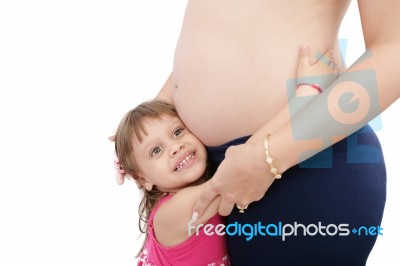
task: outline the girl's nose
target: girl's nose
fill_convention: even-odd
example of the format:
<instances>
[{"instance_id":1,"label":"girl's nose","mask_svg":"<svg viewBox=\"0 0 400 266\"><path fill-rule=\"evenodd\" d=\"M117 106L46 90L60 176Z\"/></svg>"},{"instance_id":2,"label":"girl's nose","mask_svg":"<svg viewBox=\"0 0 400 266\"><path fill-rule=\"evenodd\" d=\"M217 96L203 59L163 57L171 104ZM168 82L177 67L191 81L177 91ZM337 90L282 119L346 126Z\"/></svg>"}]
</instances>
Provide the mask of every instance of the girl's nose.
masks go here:
<instances>
[{"instance_id":1,"label":"girl's nose","mask_svg":"<svg viewBox=\"0 0 400 266\"><path fill-rule=\"evenodd\" d=\"M174 155L179 154L184 147L185 146L181 143L176 143L172 145L170 153L171 156L176 156Z\"/></svg>"}]
</instances>

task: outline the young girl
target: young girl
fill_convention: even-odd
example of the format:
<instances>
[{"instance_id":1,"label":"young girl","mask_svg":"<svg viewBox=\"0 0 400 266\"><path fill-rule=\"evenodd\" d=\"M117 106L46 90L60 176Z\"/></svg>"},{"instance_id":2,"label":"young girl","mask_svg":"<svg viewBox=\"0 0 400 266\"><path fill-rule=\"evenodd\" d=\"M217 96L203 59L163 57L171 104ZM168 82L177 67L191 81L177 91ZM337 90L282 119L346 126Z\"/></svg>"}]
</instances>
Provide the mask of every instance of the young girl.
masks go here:
<instances>
[{"instance_id":1,"label":"young girl","mask_svg":"<svg viewBox=\"0 0 400 266\"><path fill-rule=\"evenodd\" d=\"M188 130L180 119L173 105L160 101L154 100L141 104L126 114L120 123L116 133L112 139L115 143L115 149L118 160L114 163L117 169L117 181L122 184L124 177L132 177L144 194L139 208L140 218L139 225L141 232L146 233L146 239L139 256L138 265L230 265L227 250L225 236L217 233L207 234L202 230L190 230L200 224L211 224L213 228L225 222L218 214L219 197L215 199L205 213L194 222L191 222L193 205L206 186L207 176L206 172L207 160L207 154L204 145ZM319 75L319 85L305 83L306 79L298 80L298 89L295 96L318 94L321 90L320 86L325 86L332 81L332 75L336 78L336 71L330 63L333 59L328 51L322 56L328 63L319 60L311 66L309 48L302 48L300 55L297 76L302 77Z\"/></svg>"},{"instance_id":2,"label":"young girl","mask_svg":"<svg viewBox=\"0 0 400 266\"><path fill-rule=\"evenodd\" d=\"M127 113L120 123L115 136L115 146L121 172L134 178L143 192L143 197L140 207L140 218L143 223L141 231L146 234L146 241L139 257L139 265L229 265L225 238L217 235L207 236L201 231L198 235L189 236L188 231L188 223L191 218L193 205L197 197L204 188L207 155L204 145L188 130L179 118L174 107L167 103L157 100L143 103ZM207 223L215 225L224 223L221 217L217 214L217 199L198 223Z\"/></svg>"}]
</instances>

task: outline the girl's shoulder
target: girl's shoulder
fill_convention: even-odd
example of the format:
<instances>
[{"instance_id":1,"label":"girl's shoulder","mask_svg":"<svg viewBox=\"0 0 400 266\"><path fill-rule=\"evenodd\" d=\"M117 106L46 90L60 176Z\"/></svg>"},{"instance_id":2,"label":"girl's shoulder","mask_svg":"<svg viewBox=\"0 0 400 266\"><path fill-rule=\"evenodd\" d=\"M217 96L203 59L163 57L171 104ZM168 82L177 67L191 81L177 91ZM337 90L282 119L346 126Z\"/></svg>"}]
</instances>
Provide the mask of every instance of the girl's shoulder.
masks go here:
<instances>
[{"instance_id":1,"label":"girl's shoulder","mask_svg":"<svg viewBox=\"0 0 400 266\"><path fill-rule=\"evenodd\" d=\"M173 195L171 194L167 194L163 196L159 199L159 200L154 206L151 211L150 217L149 217L148 221L149 225L151 225L152 227L153 223L154 217L161 206L165 203L172 198Z\"/></svg>"}]
</instances>

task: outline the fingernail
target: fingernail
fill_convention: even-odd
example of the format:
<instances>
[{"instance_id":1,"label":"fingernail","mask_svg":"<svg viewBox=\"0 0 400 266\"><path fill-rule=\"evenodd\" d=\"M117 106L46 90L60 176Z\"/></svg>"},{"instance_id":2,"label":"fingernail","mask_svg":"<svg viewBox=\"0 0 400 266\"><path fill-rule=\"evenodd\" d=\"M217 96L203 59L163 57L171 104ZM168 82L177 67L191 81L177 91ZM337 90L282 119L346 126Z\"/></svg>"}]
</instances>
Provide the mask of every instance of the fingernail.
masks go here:
<instances>
[{"instance_id":1,"label":"fingernail","mask_svg":"<svg viewBox=\"0 0 400 266\"><path fill-rule=\"evenodd\" d=\"M301 49L306 50L310 47L306 44L303 44L301 47Z\"/></svg>"},{"instance_id":2,"label":"fingernail","mask_svg":"<svg viewBox=\"0 0 400 266\"><path fill-rule=\"evenodd\" d=\"M194 212L192 215L192 219L191 217L192 221L196 221L199 215L197 212Z\"/></svg>"}]
</instances>

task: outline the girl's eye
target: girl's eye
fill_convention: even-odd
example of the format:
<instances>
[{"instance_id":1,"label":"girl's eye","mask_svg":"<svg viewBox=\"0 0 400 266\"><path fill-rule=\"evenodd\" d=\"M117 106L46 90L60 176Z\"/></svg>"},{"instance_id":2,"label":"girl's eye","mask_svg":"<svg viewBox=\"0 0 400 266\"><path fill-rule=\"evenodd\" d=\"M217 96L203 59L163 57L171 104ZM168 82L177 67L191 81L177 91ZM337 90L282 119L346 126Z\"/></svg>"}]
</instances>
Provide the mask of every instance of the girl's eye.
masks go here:
<instances>
[{"instance_id":1,"label":"girl's eye","mask_svg":"<svg viewBox=\"0 0 400 266\"><path fill-rule=\"evenodd\" d=\"M158 154L162 151L162 148L158 146L156 147L155 147L151 150L150 155L152 157Z\"/></svg>"},{"instance_id":2,"label":"girl's eye","mask_svg":"<svg viewBox=\"0 0 400 266\"><path fill-rule=\"evenodd\" d=\"M178 128L176 129L175 129L173 133L173 137L175 138L182 134L182 133L184 129L182 128Z\"/></svg>"}]
</instances>

